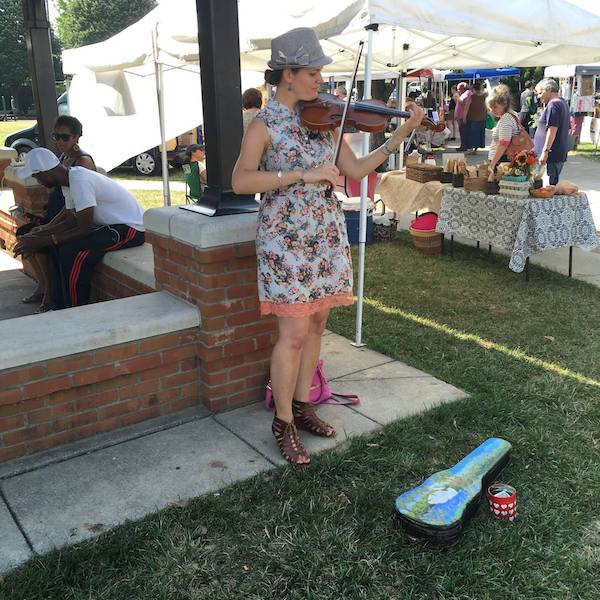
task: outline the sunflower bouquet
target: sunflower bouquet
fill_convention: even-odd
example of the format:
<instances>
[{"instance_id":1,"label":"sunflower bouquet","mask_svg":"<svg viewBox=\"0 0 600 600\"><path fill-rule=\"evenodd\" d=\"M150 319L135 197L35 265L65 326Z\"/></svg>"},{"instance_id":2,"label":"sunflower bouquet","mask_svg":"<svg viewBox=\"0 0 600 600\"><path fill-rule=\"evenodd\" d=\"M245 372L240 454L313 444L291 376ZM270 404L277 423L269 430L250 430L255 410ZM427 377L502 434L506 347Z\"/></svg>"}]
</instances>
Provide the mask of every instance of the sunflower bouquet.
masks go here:
<instances>
[{"instance_id":1,"label":"sunflower bouquet","mask_svg":"<svg viewBox=\"0 0 600 600\"><path fill-rule=\"evenodd\" d=\"M514 155L506 174L510 177L520 178L524 181L533 178L538 171L538 162L535 153L531 150L527 151L521 151Z\"/></svg>"}]
</instances>

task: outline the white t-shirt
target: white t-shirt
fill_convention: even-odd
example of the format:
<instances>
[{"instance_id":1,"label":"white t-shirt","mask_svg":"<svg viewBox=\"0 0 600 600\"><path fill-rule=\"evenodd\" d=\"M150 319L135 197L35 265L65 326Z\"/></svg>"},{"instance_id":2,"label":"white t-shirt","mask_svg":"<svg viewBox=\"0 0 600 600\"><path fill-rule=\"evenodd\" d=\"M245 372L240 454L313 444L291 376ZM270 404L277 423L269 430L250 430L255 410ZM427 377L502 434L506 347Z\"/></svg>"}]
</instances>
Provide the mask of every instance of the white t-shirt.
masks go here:
<instances>
[{"instance_id":1,"label":"white t-shirt","mask_svg":"<svg viewBox=\"0 0 600 600\"><path fill-rule=\"evenodd\" d=\"M143 209L135 197L127 190L109 178L101 174L83 167L70 167L69 172L69 187L62 188L65 199L65 208L78 212L94 206L93 222L97 225L108 225L125 224L139 231L145 231L143 224Z\"/></svg>"}]
</instances>

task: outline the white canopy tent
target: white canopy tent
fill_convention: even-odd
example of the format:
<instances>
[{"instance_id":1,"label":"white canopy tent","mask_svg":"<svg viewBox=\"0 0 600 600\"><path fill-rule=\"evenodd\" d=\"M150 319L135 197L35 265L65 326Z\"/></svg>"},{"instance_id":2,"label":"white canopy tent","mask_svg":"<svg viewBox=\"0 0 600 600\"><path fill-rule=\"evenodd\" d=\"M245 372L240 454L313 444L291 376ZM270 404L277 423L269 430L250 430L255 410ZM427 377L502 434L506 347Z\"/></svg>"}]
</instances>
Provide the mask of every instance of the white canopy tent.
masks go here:
<instances>
[{"instance_id":1,"label":"white canopy tent","mask_svg":"<svg viewBox=\"0 0 600 600\"><path fill-rule=\"evenodd\" d=\"M503 15L519 15L515 19L498 18L496 11L475 0L455 0L450 11L445 0L432 0L425 5L402 0L330 0L326 3L309 0L261 0L259 5L250 0L239 0L241 64L245 72L243 86L257 85L270 53L270 39L294 27L310 26L315 28L327 52L335 59L326 72L341 73L351 71L358 40L366 38L365 26L378 23L369 52L373 72L386 71L397 73L421 67L454 68L515 65L530 66L571 62L600 61L600 19L562 0L505 1ZM73 77L68 96L71 110L84 124L84 143L104 168L110 169L129 157L160 143L156 82L157 65L162 65L165 138L171 138L203 122L198 59L197 20L195 0L170 0L160 4L141 20L104 42L66 51L63 55L63 71Z\"/></svg>"},{"instance_id":2,"label":"white canopy tent","mask_svg":"<svg viewBox=\"0 0 600 600\"><path fill-rule=\"evenodd\" d=\"M330 0L326 3L310 0L239 0L241 65L243 69L261 72L270 56L270 39L294 27L309 26L315 29L327 53L335 59L325 72L348 72L352 70L358 41L368 38L365 60L365 91L370 89L371 71L398 71L433 66L444 69L473 67L534 66L562 63L600 62L600 16L585 11L563 0L504 0L501 16L495 7L476 0L454 0L450 10L446 0L429 0L426 4L404 0ZM190 122L186 120L193 110L201 110L199 79L194 71L198 66L195 0L171 0L160 5L142 20L107 42L64 52L64 73L76 74L70 99L73 113L84 118L85 102L95 101L89 87L86 95L76 87L76 76L83 76L103 89L118 111L104 120L125 116L125 105L137 111L136 68L149 71L158 64L167 66L164 77L165 136L174 135L197 124L198 112ZM362 301L366 222L366 179L362 187L359 277L356 344L361 345ZM142 150L160 142L157 119L145 115L142 119L144 143L137 146ZM112 133L112 146L118 145L122 138L119 128L94 130L94 123L83 118L86 137L92 132L102 137ZM170 130L170 118L178 118L179 130ZM105 101L98 111L108 112ZM364 151L368 147L365 134Z\"/></svg>"},{"instance_id":3,"label":"white canopy tent","mask_svg":"<svg viewBox=\"0 0 600 600\"><path fill-rule=\"evenodd\" d=\"M554 65L546 67L544 71L544 76L547 77L566 78L573 77L577 75L600 75L600 62L596 63L584 64L566 64Z\"/></svg>"}]
</instances>

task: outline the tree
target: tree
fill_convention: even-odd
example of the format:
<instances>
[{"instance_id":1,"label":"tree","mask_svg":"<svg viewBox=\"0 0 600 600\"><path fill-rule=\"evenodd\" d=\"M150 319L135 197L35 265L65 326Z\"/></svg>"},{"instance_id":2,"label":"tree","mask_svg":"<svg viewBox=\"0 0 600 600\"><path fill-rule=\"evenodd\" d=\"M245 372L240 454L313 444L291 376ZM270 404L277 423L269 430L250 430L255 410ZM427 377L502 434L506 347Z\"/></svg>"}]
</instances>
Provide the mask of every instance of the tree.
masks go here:
<instances>
[{"instance_id":1,"label":"tree","mask_svg":"<svg viewBox=\"0 0 600 600\"><path fill-rule=\"evenodd\" d=\"M58 35L65 48L73 48L104 41L140 19L156 6L156 0L138 0L134 3L129 0L112 0L108 2L104 0L58 0L59 15L57 19Z\"/></svg>"},{"instance_id":2,"label":"tree","mask_svg":"<svg viewBox=\"0 0 600 600\"><path fill-rule=\"evenodd\" d=\"M0 55L2 59L0 63L0 91L14 98L18 110L23 109L23 99L31 96L31 92L27 89L31 83L29 62L27 53L22 6L22 0L3 0L0 9L0 30L3 34L0 38ZM61 50L60 43L52 31L50 31L55 75L55 79L62 80L63 76L60 54ZM26 99L24 103L29 104Z\"/></svg>"},{"instance_id":3,"label":"tree","mask_svg":"<svg viewBox=\"0 0 600 600\"><path fill-rule=\"evenodd\" d=\"M509 88L513 98L514 106L517 111L520 109L520 94L525 88L525 82L531 80L534 85L542 79L543 79L545 67L521 67L520 75L519 78L515 77L512 77L500 79L500 83L506 84Z\"/></svg>"},{"instance_id":4,"label":"tree","mask_svg":"<svg viewBox=\"0 0 600 600\"><path fill-rule=\"evenodd\" d=\"M26 44L24 33L23 18L21 0L3 0L0 10L0 30L2 34L0 38L0 55L2 59L0 63L0 88L5 88L16 97L16 91L29 79L29 69Z\"/></svg>"}]
</instances>

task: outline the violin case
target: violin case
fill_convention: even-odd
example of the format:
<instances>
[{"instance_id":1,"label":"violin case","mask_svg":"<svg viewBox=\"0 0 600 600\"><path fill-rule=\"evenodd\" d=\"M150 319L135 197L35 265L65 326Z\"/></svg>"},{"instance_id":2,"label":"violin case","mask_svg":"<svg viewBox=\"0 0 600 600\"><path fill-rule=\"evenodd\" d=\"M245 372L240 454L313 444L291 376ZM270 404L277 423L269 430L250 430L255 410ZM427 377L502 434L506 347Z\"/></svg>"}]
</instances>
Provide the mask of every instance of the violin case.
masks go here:
<instances>
[{"instance_id":1,"label":"violin case","mask_svg":"<svg viewBox=\"0 0 600 600\"><path fill-rule=\"evenodd\" d=\"M449 469L435 473L418 486L399 495L395 501L396 514L402 527L410 537L427 541L433 545L442 546L450 545L456 542L465 525L475 512L488 487L497 477L500 472L509 462L511 446L510 442L497 438L490 438Z\"/></svg>"}]
</instances>

